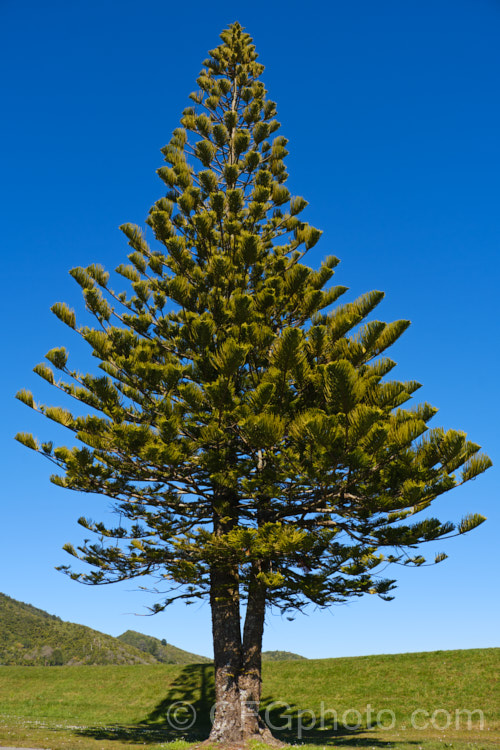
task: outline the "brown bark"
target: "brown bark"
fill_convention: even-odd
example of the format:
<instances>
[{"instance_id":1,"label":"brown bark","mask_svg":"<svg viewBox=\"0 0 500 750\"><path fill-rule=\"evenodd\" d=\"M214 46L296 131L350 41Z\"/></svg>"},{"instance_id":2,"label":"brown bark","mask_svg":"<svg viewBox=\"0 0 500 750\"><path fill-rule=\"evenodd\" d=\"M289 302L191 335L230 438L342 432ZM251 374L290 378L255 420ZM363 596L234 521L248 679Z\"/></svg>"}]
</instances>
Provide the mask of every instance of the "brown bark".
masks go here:
<instances>
[{"instance_id":1,"label":"brown bark","mask_svg":"<svg viewBox=\"0 0 500 750\"><path fill-rule=\"evenodd\" d=\"M234 744L257 738L271 744L279 744L259 716L261 693L261 659L266 599L265 585L257 578L262 566L256 563L252 567L242 643L240 622L239 579L239 568L237 563L227 559L212 567L210 596L214 650L215 694L215 714L209 741L227 744ZM221 536L236 525L236 499L231 493L223 492L219 496L214 517L214 533Z\"/></svg>"},{"instance_id":2,"label":"brown bark","mask_svg":"<svg viewBox=\"0 0 500 750\"><path fill-rule=\"evenodd\" d=\"M241 742L242 735L240 695L238 681L241 663L241 640L237 570L213 570L211 578L211 606L214 650L215 694L216 704L214 720L210 736L210 741L229 743Z\"/></svg>"},{"instance_id":3,"label":"brown bark","mask_svg":"<svg viewBox=\"0 0 500 750\"><path fill-rule=\"evenodd\" d=\"M215 699L215 713L210 737L210 741L230 743L239 742L242 738L241 715L238 681L241 663L241 641L239 587L239 571L238 564L231 560L222 558L219 562L213 564L211 572L210 595L214 652ZM222 489L217 495L214 507L214 534L221 537L237 524L237 499L232 492Z\"/></svg>"},{"instance_id":4,"label":"brown bark","mask_svg":"<svg viewBox=\"0 0 500 750\"><path fill-rule=\"evenodd\" d=\"M264 625L266 598L265 586L256 578L259 571L258 567L254 566L254 578L250 585L243 637L242 665L239 682L243 733L245 738L255 737L268 742L273 742L274 738L259 715L262 681L261 677L262 657L262 640Z\"/></svg>"},{"instance_id":5,"label":"brown bark","mask_svg":"<svg viewBox=\"0 0 500 750\"><path fill-rule=\"evenodd\" d=\"M211 597L214 649L216 711L209 741L227 744L242 743L254 738L276 746L282 744L275 739L259 715L261 695L261 667L262 641L266 602L265 586L255 578L250 585L242 643L240 627L237 571L214 571L212 573L212 593Z\"/></svg>"}]
</instances>

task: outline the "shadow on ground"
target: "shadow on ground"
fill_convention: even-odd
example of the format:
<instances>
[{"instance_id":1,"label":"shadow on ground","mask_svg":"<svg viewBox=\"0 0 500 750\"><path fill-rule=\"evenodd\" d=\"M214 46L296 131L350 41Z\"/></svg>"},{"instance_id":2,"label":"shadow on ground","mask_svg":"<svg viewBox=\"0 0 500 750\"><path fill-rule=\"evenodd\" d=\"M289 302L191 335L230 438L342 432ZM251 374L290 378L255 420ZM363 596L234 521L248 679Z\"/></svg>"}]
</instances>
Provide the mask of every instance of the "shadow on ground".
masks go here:
<instances>
[{"instance_id":1,"label":"shadow on ground","mask_svg":"<svg viewBox=\"0 0 500 750\"><path fill-rule=\"evenodd\" d=\"M113 725L92 727L76 730L76 734L100 740L115 740L124 743L157 744L182 739L188 742L200 742L208 737L211 725L211 711L215 701L214 690L213 667L209 664L192 664L186 666L171 686L165 698L139 723L131 726ZM262 699L261 714L275 736L285 742L327 746L332 743L338 748L389 748L394 742L377 739L373 736L366 736L366 730L362 728L357 731L333 721L332 717L326 717L321 727L310 727L311 720L309 712L297 706L278 702L271 695Z\"/></svg>"}]
</instances>

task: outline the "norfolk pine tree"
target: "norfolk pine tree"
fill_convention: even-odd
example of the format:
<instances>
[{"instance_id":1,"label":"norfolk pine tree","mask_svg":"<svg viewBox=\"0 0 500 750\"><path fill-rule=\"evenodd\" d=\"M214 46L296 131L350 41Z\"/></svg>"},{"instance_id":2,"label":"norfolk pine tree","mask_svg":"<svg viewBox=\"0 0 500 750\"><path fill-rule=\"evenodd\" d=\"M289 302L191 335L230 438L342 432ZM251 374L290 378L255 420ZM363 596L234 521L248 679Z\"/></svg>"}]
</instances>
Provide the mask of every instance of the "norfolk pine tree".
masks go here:
<instances>
[{"instance_id":1,"label":"norfolk pine tree","mask_svg":"<svg viewBox=\"0 0 500 750\"><path fill-rule=\"evenodd\" d=\"M334 305L347 288L328 284L339 260L330 256L314 271L302 262L322 233L299 217L307 202L286 189L286 138L277 134L276 105L267 98L252 38L236 22L221 34L222 44L210 52L179 126L162 151L167 165L158 170L167 193L152 206L147 221L159 243L152 250L136 225L121 226L132 249L128 263L115 270L130 283L127 292L114 292L101 265L72 269L96 326L78 326L74 312L59 302L51 310L90 345L102 374L82 374L69 367L65 348L52 349L34 371L46 381L91 409L89 416L74 416L65 408L40 405L23 389L17 398L74 433L75 447L54 447L22 432L16 439L47 457L58 468L51 480L59 486L110 497L120 520L115 529L82 517L78 523L95 535L76 550L69 544L65 550L91 566L83 573L61 566L73 579L94 585L153 575L162 580L157 612L176 599L211 601L217 710L210 739L229 743L257 735L270 739L257 714L261 687L261 646L266 608L292 613L311 602L322 608L368 592L389 599L395 581L377 576L377 568L390 564L423 565L419 544L470 531L485 519L477 514L466 517L458 526L421 515L437 496L481 474L491 463L462 432L427 427L436 410L426 403L403 408L420 384L386 379L396 364L384 354L408 326L408 321L366 321L384 295L376 290L348 303ZM246 614L241 628L240 609L246 603Z\"/></svg>"}]
</instances>

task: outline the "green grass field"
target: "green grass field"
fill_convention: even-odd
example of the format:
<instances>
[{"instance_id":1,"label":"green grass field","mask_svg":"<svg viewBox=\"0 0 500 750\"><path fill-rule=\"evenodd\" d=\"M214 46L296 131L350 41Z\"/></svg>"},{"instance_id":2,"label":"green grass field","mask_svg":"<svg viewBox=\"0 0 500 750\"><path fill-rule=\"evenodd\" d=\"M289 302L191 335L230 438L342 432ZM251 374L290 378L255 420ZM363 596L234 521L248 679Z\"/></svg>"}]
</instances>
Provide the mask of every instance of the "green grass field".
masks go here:
<instances>
[{"instance_id":1,"label":"green grass field","mask_svg":"<svg viewBox=\"0 0 500 750\"><path fill-rule=\"evenodd\" d=\"M274 726L276 734L289 743L311 747L416 750L491 750L500 748L500 723L498 713L498 675L500 663L500 649L473 650L266 663L263 672L263 714ZM0 745L48 748L55 750L110 750L167 747L171 750L179 750L208 736L210 706L213 702L213 673L209 664L183 666L159 665L52 667L0 667ZM191 727L192 711L184 705L189 703L196 712L196 720ZM371 715L371 728L366 727Z\"/></svg>"}]
</instances>

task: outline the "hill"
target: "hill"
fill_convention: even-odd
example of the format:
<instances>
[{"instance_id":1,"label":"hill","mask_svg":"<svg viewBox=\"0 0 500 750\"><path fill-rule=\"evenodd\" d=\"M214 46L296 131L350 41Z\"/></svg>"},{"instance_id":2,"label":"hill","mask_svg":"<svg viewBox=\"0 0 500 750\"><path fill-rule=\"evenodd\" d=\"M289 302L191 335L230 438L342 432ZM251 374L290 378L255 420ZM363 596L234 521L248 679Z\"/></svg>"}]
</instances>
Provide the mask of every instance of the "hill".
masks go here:
<instances>
[{"instance_id":1,"label":"hill","mask_svg":"<svg viewBox=\"0 0 500 750\"><path fill-rule=\"evenodd\" d=\"M211 663L210 659L206 657L197 655L183 650L154 637L142 634L135 631L129 630L117 637L120 641L134 647L146 654L153 656L156 661L167 664L173 664L184 665L198 663Z\"/></svg>"},{"instance_id":2,"label":"hill","mask_svg":"<svg viewBox=\"0 0 500 750\"><path fill-rule=\"evenodd\" d=\"M292 652L276 650L274 651L264 651L262 654L262 661L291 661L306 660L306 657L296 654Z\"/></svg>"},{"instance_id":3,"label":"hill","mask_svg":"<svg viewBox=\"0 0 500 750\"><path fill-rule=\"evenodd\" d=\"M58 665L151 664L155 662L155 658L111 636L81 625L63 621L58 617L42 610L0 594L0 665L53 666Z\"/></svg>"},{"instance_id":4,"label":"hill","mask_svg":"<svg viewBox=\"0 0 500 750\"><path fill-rule=\"evenodd\" d=\"M157 638L131 630L125 632L116 638L83 625L62 621L60 617L0 593L0 666L68 666L118 664L153 664L158 663L184 665L210 663L210 658L185 651ZM305 660L300 655L285 651L263 651L263 661L290 661Z\"/></svg>"}]
</instances>

